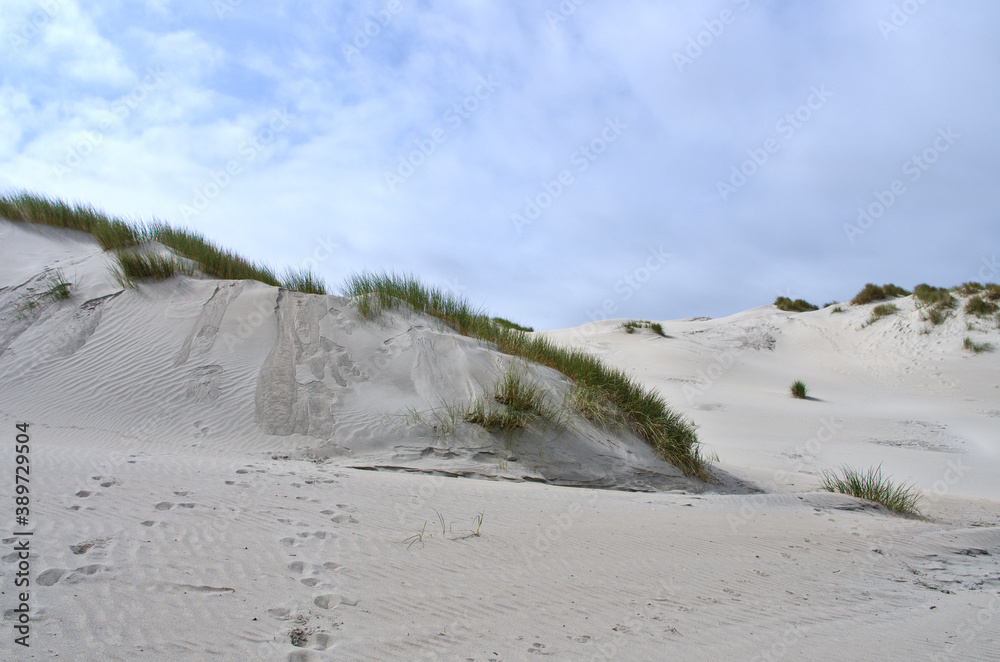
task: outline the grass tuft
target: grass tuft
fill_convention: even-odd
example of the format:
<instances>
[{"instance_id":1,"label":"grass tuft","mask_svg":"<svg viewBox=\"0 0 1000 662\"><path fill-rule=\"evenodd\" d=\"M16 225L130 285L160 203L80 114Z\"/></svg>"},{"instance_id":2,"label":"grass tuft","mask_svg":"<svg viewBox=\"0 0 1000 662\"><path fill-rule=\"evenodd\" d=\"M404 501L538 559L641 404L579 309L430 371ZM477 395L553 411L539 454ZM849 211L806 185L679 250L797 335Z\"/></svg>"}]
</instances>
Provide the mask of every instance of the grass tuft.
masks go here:
<instances>
[{"instance_id":1,"label":"grass tuft","mask_svg":"<svg viewBox=\"0 0 1000 662\"><path fill-rule=\"evenodd\" d=\"M479 309L474 308L464 299L438 289L424 286L410 275L383 272L379 273L360 273L350 276L343 287L344 294L355 299L360 313L367 319L405 304L416 312L437 317L459 333L491 343L500 351L553 368L570 378L577 386L589 389L609 402L622 426L646 441L662 457L689 475L704 480L711 480L710 464L702 453L693 424L680 414L671 410L660 395L641 386L624 371L607 366L596 357L582 350L560 347L544 336L536 336L499 324Z\"/></svg>"},{"instance_id":2,"label":"grass tuft","mask_svg":"<svg viewBox=\"0 0 1000 662\"><path fill-rule=\"evenodd\" d=\"M29 312L44 303L66 300L70 297L75 286L68 281L60 268L50 272L46 276L44 284L47 289L26 296L17 304L16 308L19 317L23 317Z\"/></svg>"},{"instance_id":3,"label":"grass tuft","mask_svg":"<svg viewBox=\"0 0 1000 662\"><path fill-rule=\"evenodd\" d=\"M124 287L136 288L141 281L160 281L169 279L179 274L192 275L189 268L172 255L168 256L157 254L132 252L120 252L116 256L116 263L112 270L115 279Z\"/></svg>"},{"instance_id":4,"label":"grass tuft","mask_svg":"<svg viewBox=\"0 0 1000 662\"><path fill-rule=\"evenodd\" d=\"M325 294L325 286L320 278L308 271L288 271L281 282L269 266L250 261L234 252L219 247L195 231L174 228L163 222L155 220L148 224L112 217L88 205L70 204L63 201L25 192L0 195L0 215L14 221L71 229L88 233L95 237L104 250L122 251L152 241L158 242L170 248L183 257L196 262L203 273L211 277L228 280L256 280L266 284L309 293ZM135 258L124 258L140 272L147 267L160 274L169 267L161 263L142 265L135 263ZM122 275L127 277L127 271L121 271Z\"/></svg>"},{"instance_id":5,"label":"grass tuft","mask_svg":"<svg viewBox=\"0 0 1000 662\"><path fill-rule=\"evenodd\" d=\"M985 299L979 295L975 295L968 299L963 312L980 317L988 317L997 312L1000 307L998 304Z\"/></svg>"},{"instance_id":6,"label":"grass tuft","mask_svg":"<svg viewBox=\"0 0 1000 662\"><path fill-rule=\"evenodd\" d=\"M899 312L899 308L895 304L890 303L886 304L881 304L874 307L869 319L864 326L868 326L881 319Z\"/></svg>"},{"instance_id":7,"label":"grass tuft","mask_svg":"<svg viewBox=\"0 0 1000 662\"><path fill-rule=\"evenodd\" d=\"M887 284L882 286L878 286L869 282L850 302L854 305L862 305L876 301L880 301L892 297L908 296L910 292L893 284Z\"/></svg>"},{"instance_id":8,"label":"grass tuft","mask_svg":"<svg viewBox=\"0 0 1000 662\"><path fill-rule=\"evenodd\" d=\"M508 432L525 429L533 422L539 421L544 424L560 422L557 410L548 404L545 388L529 377L525 369L512 368L498 377L490 397L473 401L464 417L465 422L480 425L492 432L501 431Z\"/></svg>"},{"instance_id":9,"label":"grass tuft","mask_svg":"<svg viewBox=\"0 0 1000 662\"><path fill-rule=\"evenodd\" d=\"M818 310L818 307L802 299L791 300L789 297L780 296L775 300L774 305L780 310L788 312L805 312Z\"/></svg>"},{"instance_id":10,"label":"grass tuft","mask_svg":"<svg viewBox=\"0 0 1000 662\"><path fill-rule=\"evenodd\" d=\"M985 288L983 284L976 282L967 282L955 288L955 292L962 296L967 297L973 296L984 290Z\"/></svg>"},{"instance_id":11,"label":"grass tuft","mask_svg":"<svg viewBox=\"0 0 1000 662\"><path fill-rule=\"evenodd\" d=\"M841 313L845 312L845 311L842 306L838 305L837 305L831 309L830 313L833 314Z\"/></svg>"},{"instance_id":12,"label":"grass tuft","mask_svg":"<svg viewBox=\"0 0 1000 662\"><path fill-rule=\"evenodd\" d=\"M281 281L281 287L290 290L309 294L326 295L327 293L325 282L310 270L306 269L299 270L287 269Z\"/></svg>"},{"instance_id":13,"label":"grass tuft","mask_svg":"<svg viewBox=\"0 0 1000 662\"><path fill-rule=\"evenodd\" d=\"M649 329L661 337L666 337L666 336L661 323L644 320L631 320L623 323L617 327L623 329L628 334L633 334L639 329Z\"/></svg>"},{"instance_id":14,"label":"grass tuft","mask_svg":"<svg viewBox=\"0 0 1000 662\"><path fill-rule=\"evenodd\" d=\"M807 399L807 388L803 381L797 380L792 385L790 388L790 392L792 397L800 399Z\"/></svg>"},{"instance_id":15,"label":"grass tuft","mask_svg":"<svg viewBox=\"0 0 1000 662\"><path fill-rule=\"evenodd\" d=\"M921 516L917 506L920 496L919 490L912 486L894 484L891 480L883 476L880 466L866 470L859 470L845 466L841 468L839 476L836 472L824 472L822 488L828 491L846 494L884 505L892 512L904 515Z\"/></svg>"},{"instance_id":16,"label":"grass tuft","mask_svg":"<svg viewBox=\"0 0 1000 662\"><path fill-rule=\"evenodd\" d=\"M980 343L975 342L968 336L964 339L963 348L977 354L985 352L989 352L993 351L993 346L990 342Z\"/></svg>"}]
</instances>

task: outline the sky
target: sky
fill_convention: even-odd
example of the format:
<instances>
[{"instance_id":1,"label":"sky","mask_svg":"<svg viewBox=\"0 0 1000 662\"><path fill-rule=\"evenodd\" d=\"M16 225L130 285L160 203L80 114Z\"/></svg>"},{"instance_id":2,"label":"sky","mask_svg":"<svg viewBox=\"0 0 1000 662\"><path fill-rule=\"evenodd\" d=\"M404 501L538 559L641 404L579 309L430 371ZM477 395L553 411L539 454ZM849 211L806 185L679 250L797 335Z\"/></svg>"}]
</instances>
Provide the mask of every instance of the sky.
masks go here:
<instances>
[{"instance_id":1,"label":"sky","mask_svg":"<svg viewBox=\"0 0 1000 662\"><path fill-rule=\"evenodd\" d=\"M503 316L538 329L564 328L606 318L671 319L729 315L788 296L819 304L850 299L866 282L950 286L971 280L1000 282L1000 119L1000 4L992 0L712 0L696 1L608 0L297 2L253 0L43 0L4 0L0 27L0 190L23 190L93 205L113 214L192 228L224 246L276 267L313 268L336 292L349 274L362 270L406 272Z\"/></svg>"}]
</instances>

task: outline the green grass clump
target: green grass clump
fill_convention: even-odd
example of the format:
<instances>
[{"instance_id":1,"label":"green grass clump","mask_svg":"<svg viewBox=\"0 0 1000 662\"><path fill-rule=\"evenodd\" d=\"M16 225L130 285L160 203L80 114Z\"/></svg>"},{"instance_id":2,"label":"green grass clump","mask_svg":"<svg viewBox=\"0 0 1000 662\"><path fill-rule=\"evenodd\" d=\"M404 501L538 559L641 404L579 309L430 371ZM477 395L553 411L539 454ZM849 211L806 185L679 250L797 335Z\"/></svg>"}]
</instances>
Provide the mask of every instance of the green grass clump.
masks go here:
<instances>
[{"instance_id":1,"label":"green grass clump","mask_svg":"<svg viewBox=\"0 0 1000 662\"><path fill-rule=\"evenodd\" d=\"M281 280L281 287L294 291L311 294L326 295L327 293L326 286L323 280L307 269L298 270L288 269Z\"/></svg>"},{"instance_id":2,"label":"green grass clump","mask_svg":"<svg viewBox=\"0 0 1000 662\"><path fill-rule=\"evenodd\" d=\"M967 282L955 288L955 292L962 296L967 297L975 295L984 290L985 288L983 284L976 282Z\"/></svg>"},{"instance_id":3,"label":"green grass clump","mask_svg":"<svg viewBox=\"0 0 1000 662\"><path fill-rule=\"evenodd\" d=\"M166 280L180 274L191 275L191 271L187 266L171 255L166 255L134 252L120 252L116 256L116 263L112 271L115 278L123 287L137 287L138 283L144 281L157 281Z\"/></svg>"},{"instance_id":4,"label":"green grass clump","mask_svg":"<svg viewBox=\"0 0 1000 662\"><path fill-rule=\"evenodd\" d=\"M17 305L18 316L23 317L29 312L44 303L65 300L69 298L74 285L67 281L61 269L56 269L55 271L51 271L46 275L44 285L46 289L36 293L25 296Z\"/></svg>"},{"instance_id":5,"label":"green grass clump","mask_svg":"<svg viewBox=\"0 0 1000 662\"><path fill-rule=\"evenodd\" d=\"M492 320L499 325L504 326L510 329L529 333L534 331L533 327L527 327L516 323L502 317L493 317Z\"/></svg>"},{"instance_id":6,"label":"green grass clump","mask_svg":"<svg viewBox=\"0 0 1000 662\"><path fill-rule=\"evenodd\" d=\"M846 311L840 305L836 305L835 307L831 309L830 313L833 314L842 313Z\"/></svg>"},{"instance_id":7,"label":"green grass clump","mask_svg":"<svg viewBox=\"0 0 1000 662\"><path fill-rule=\"evenodd\" d=\"M887 304L881 304L874 307L870 317L865 326L871 325L878 320L896 313L899 312L899 308L895 304L889 303Z\"/></svg>"},{"instance_id":8,"label":"green grass clump","mask_svg":"<svg viewBox=\"0 0 1000 662\"><path fill-rule=\"evenodd\" d=\"M915 288L913 293L916 299L926 305L934 305L941 304L950 308L955 306L955 300L948 288L943 288L931 286L927 284L919 284Z\"/></svg>"},{"instance_id":9,"label":"green grass clump","mask_svg":"<svg viewBox=\"0 0 1000 662\"><path fill-rule=\"evenodd\" d=\"M882 286L878 286L869 282L850 302L854 305L863 305L869 303L886 299L892 297L908 296L910 292L893 284L887 284Z\"/></svg>"},{"instance_id":10,"label":"green grass clump","mask_svg":"<svg viewBox=\"0 0 1000 662\"><path fill-rule=\"evenodd\" d=\"M963 348L977 354L985 352L989 352L993 350L993 345L990 343L976 343L968 336L964 339Z\"/></svg>"},{"instance_id":11,"label":"green grass clump","mask_svg":"<svg viewBox=\"0 0 1000 662\"><path fill-rule=\"evenodd\" d=\"M921 495L918 489L912 486L894 484L891 480L883 476L880 466L866 470L859 470L845 466L841 468L839 476L836 472L824 472L822 489L832 492L838 492L881 504L893 512L904 515L921 516L917 505Z\"/></svg>"},{"instance_id":12,"label":"green grass clump","mask_svg":"<svg viewBox=\"0 0 1000 662\"><path fill-rule=\"evenodd\" d=\"M88 205L75 204L71 205L63 201L27 193L0 195L0 215L10 220L75 230L88 233L95 237L103 249L108 250L119 249L137 245L143 241L141 227L126 221L108 216L103 212Z\"/></svg>"},{"instance_id":13,"label":"green grass clump","mask_svg":"<svg viewBox=\"0 0 1000 662\"><path fill-rule=\"evenodd\" d=\"M984 286L984 289L982 296L987 300L993 302L1000 300L1000 285L993 283L989 283Z\"/></svg>"},{"instance_id":14,"label":"green grass clump","mask_svg":"<svg viewBox=\"0 0 1000 662\"><path fill-rule=\"evenodd\" d=\"M790 388L790 392L793 397L800 399L807 399L807 388L803 381L797 380L792 385Z\"/></svg>"},{"instance_id":15,"label":"green grass clump","mask_svg":"<svg viewBox=\"0 0 1000 662\"><path fill-rule=\"evenodd\" d=\"M95 237L104 250L120 251L152 241L158 242L172 249L180 255L197 263L200 270L208 276L228 280L255 280L271 285L308 293L325 294L325 286L320 278L308 271L289 270L280 282L273 269L265 265L252 262L233 252L219 247L195 231L174 228L163 222L154 220L148 224L112 217L87 205L71 205L63 201L24 192L0 195L0 215L14 221L71 229L88 233ZM161 262L141 265L133 257L125 259L128 266L119 265L121 275L131 281L171 277L163 276L170 268ZM128 276L129 269L139 273L148 272L154 275L132 278Z\"/></svg>"},{"instance_id":16,"label":"green grass clump","mask_svg":"<svg viewBox=\"0 0 1000 662\"><path fill-rule=\"evenodd\" d=\"M991 316L1000 309L997 303L985 299L979 295L975 295L968 299L964 309L964 313L982 317L986 317Z\"/></svg>"},{"instance_id":17,"label":"green grass clump","mask_svg":"<svg viewBox=\"0 0 1000 662\"><path fill-rule=\"evenodd\" d=\"M633 334L639 329L650 329L659 336L666 337L666 336L661 323L644 320L631 320L625 322L617 327L623 329L628 334Z\"/></svg>"},{"instance_id":18,"label":"green grass clump","mask_svg":"<svg viewBox=\"0 0 1000 662\"><path fill-rule=\"evenodd\" d=\"M533 422L559 423L559 416L555 408L548 404L545 388L529 377L524 369L513 368L500 375L493 387L491 398L474 400L463 418L466 422L480 425L492 432L499 431L509 432L523 429Z\"/></svg>"},{"instance_id":19,"label":"green grass clump","mask_svg":"<svg viewBox=\"0 0 1000 662\"><path fill-rule=\"evenodd\" d=\"M689 475L704 480L711 480L710 466L701 450L693 424L680 414L671 410L660 395L641 386L624 371L607 366L596 357L582 350L560 347L543 336L530 335L498 323L482 311L474 308L464 299L439 289L424 286L411 276L384 272L355 274L349 277L343 288L344 295L355 298L360 314L371 319L384 310L396 309L404 303L418 313L431 315L443 321L459 333L491 343L500 351L553 368L565 375L580 387L589 389L609 402L622 426L646 441L662 457Z\"/></svg>"},{"instance_id":20,"label":"green grass clump","mask_svg":"<svg viewBox=\"0 0 1000 662\"><path fill-rule=\"evenodd\" d=\"M273 270L268 266L252 262L233 252L218 246L197 232L182 228L174 228L162 222L154 221L146 227L146 239L158 242L172 249L182 256L199 264L201 270L207 275L224 280L256 280L274 286L281 285Z\"/></svg>"},{"instance_id":21,"label":"green grass clump","mask_svg":"<svg viewBox=\"0 0 1000 662\"><path fill-rule=\"evenodd\" d=\"M774 305L780 310L788 312L805 312L818 310L818 307L802 299L791 300L789 297L780 296L775 299Z\"/></svg>"}]
</instances>

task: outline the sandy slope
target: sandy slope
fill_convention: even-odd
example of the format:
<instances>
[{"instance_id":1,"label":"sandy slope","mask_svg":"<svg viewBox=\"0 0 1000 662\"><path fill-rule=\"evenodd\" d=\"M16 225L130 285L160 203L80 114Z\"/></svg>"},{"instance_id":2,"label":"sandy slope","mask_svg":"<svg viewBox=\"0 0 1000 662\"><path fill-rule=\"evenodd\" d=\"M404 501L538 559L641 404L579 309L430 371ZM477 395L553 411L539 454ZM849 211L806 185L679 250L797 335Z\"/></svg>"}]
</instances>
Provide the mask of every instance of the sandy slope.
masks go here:
<instances>
[{"instance_id":1,"label":"sandy slope","mask_svg":"<svg viewBox=\"0 0 1000 662\"><path fill-rule=\"evenodd\" d=\"M181 279L122 293L107 277L107 258L87 237L0 223L0 429L12 440L15 421L32 422L32 649L14 648L9 627L0 641L0 658L48 660L482 660L851 659L1000 659L1000 530L996 420L1000 409L997 353L970 356L960 350L964 321L921 335L913 312L859 330L867 311L789 315L765 306L724 320L665 322L670 338L626 334L605 323L550 334L566 343L583 344L658 389L693 418L722 470L769 493L725 494L687 482L631 440L609 442L586 428L528 435L520 448L466 430L451 439L395 412L433 408L436 398L472 397L496 375L496 353L421 319L398 315L380 325L360 325L346 301L286 294L258 284ZM849 497L815 492L817 472L841 463L876 464L925 488L928 521L899 519ZM14 307L48 267L80 280L74 298L18 317ZM444 476L464 473L567 482L670 487L672 492L629 492ZM14 543L5 524L0 579L6 622L13 617ZM0 494L11 505L13 453L3 453ZM796 402L785 394L792 379L804 379L817 400ZM428 470L435 474L358 470L364 465ZM565 388L558 375L535 371L553 389Z\"/></svg>"}]
</instances>

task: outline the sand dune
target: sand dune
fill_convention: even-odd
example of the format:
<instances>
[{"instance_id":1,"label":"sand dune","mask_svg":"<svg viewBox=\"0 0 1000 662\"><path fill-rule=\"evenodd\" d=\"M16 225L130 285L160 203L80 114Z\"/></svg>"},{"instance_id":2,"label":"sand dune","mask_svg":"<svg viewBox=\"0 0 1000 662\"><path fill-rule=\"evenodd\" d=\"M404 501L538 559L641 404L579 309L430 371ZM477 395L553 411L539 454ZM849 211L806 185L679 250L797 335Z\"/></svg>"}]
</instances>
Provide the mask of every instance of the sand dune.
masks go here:
<instances>
[{"instance_id":1,"label":"sand dune","mask_svg":"<svg viewBox=\"0 0 1000 662\"><path fill-rule=\"evenodd\" d=\"M656 389L698 424L701 441L717 455L718 485L689 480L634 437L616 438L580 420L505 440L470 425L443 435L434 411L478 396L513 360L426 317L396 313L364 324L349 299L295 293L254 282L180 278L123 291L108 274L110 259L88 236L0 221L0 424L12 441L15 422L32 423L32 648L16 647L9 629L0 648L4 660L448 660L871 659L1000 660L1000 482L1000 354L963 351L964 337L1000 344L1000 329L956 317L926 333L912 298L898 299L900 313L864 327L872 306L791 314L766 305L725 319L663 321L667 339L645 331L627 336L613 320L547 334L560 342L586 348ZM818 491L820 473L841 464L874 465L923 489L926 520L902 518L855 498ZM5 528L0 572L5 622L15 621L13 528ZM27 308L24 303L56 268L77 284L71 298ZM530 374L560 398L570 385L555 371L527 365ZM4 452L3 498L13 504L13 452ZM792 400L787 389L795 378L807 382L813 400Z\"/></svg>"}]
</instances>

